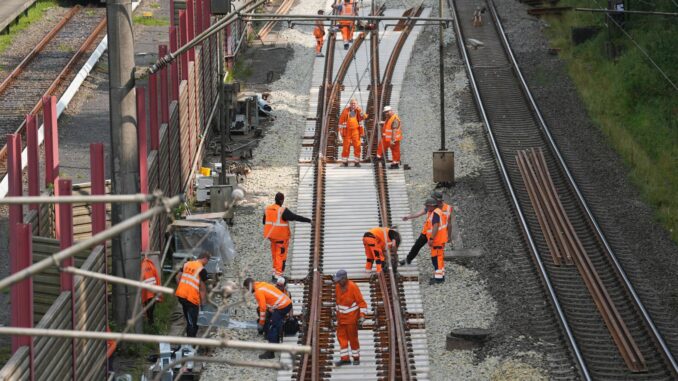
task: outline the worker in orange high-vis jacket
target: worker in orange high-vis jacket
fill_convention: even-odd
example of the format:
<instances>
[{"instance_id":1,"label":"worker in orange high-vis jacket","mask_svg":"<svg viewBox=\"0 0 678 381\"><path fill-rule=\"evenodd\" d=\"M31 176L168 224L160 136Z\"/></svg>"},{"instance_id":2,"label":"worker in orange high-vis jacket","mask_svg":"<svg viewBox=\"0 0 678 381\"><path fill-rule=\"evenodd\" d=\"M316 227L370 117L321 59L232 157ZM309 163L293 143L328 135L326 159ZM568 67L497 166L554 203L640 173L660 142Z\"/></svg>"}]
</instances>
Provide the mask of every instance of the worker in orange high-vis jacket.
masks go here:
<instances>
[{"instance_id":1,"label":"worker in orange high-vis jacket","mask_svg":"<svg viewBox=\"0 0 678 381\"><path fill-rule=\"evenodd\" d=\"M430 196L432 198L438 202L437 206L440 208L447 218L448 224L447 222L448 240L452 241L452 228L451 219L453 210L452 206L444 202L442 192L438 191L433 191ZM426 232L423 227L421 233L413 245L406 258L399 262L400 265L410 265L421 249L422 248L427 245L428 240L426 236ZM402 221L406 221L417 218L424 215L428 218L431 212L430 213L425 205L421 210L414 214L402 217Z\"/></svg>"},{"instance_id":2,"label":"worker in orange high-vis jacket","mask_svg":"<svg viewBox=\"0 0 678 381\"><path fill-rule=\"evenodd\" d=\"M189 261L184 264L181 271L175 276L178 284L175 294L181 304L187 325L186 330L187 337L196 337L198 330L198 317L201 305L207 303L206 294L207 271L204 267L208 262L211 255L207 252L203 252L199 255L197 260Z\"/></svg>"},{"instance_id":3,"label":"worker in orange high-vis jacket","mask_svg":"<svg viewBox=\"0 0 678 381\"><path fill-rule=\"evenodd\" d=\"M144 255L141 264L141 269L142 281L147 284L154 285L160 285L160 278L156 267L153 261L145 254ZM142 289L141 293L142 303L146 309L146 316L149 324L154 325L154 313L155 303L151 301L157 296L159 302L162 300L161 295L146 289Z\"/></svg>"},{"instance_id":4,"label":"worker in orange high-vis jacket","mask_svg":"<svg viewBox=\"0 0 678 381\"><path fill-rule=\"evenodd\" d=\"M369 273L373 268L373 264L376 264L376 272L378 273L382 271L386 256L386 250L390 250L391 255L397 259L397 250L401 242L401 237L398 231L385 227L375 227L364 233L363 241L366 257L366 263L365 268Z\"/></svg>"},{"instance_id":5,"label":"worker in orange high-vis jacket","mask_svg":"<svg viewBox=\"0 0 678 381\"><path fill-rule=\"evenodd\" d=\"M367 309L367 305L363 298L361 291L356 284L348 279L347 272L343 269L338 271L333 278L335 285L337 328L337 338L340 348L340 360L334 363L337 366L351 364L350 357L353 358L353 365L360 365L360 345L358 335L358 330L363 324ZM350 346L350 356L349 355L349 344Z\"/></svg>"},{"instance_id":6,"label":"worker in orange high-vis jacket","mask_svg":"<svg viewBox=\"0 0 678 381\"><path fill-rule=\"evenodd\" d=\"M348 51L349 44L353 42L353 35L355 23L355 20L351 19L345 19L338 22L341 30L344 44L344 49ZM332 7L336 9L339 15L344 16L356 16L358 13L358 7L357 3L350 0L344 0L344 2L339 4L332 5Z\"/></svg>"},{"instance_id":7,"label":"worker in orange high-vis jacket","mask_svg":"<svg viewBox=\"0 0 678 381\"><path fill-rule=\"evenodd\" d=\"M348 167L348 160L351 146L353 146L353 151L356 167L360 167L361 152L361 139L365 133L362 123L368 117L358 105L357 101L353 98L349 101L349 105L341 112L339 120L339 133L343 141L342 157L344 161L343 165Z\"/></svg>"},{"instance_id":8,"label":"worker in orange high-vis jacket","mask_svg":"<svg viewBox=\"0 0 678 381\"><path fill-rule=\"evenodd\" d=\"M272 281L276 281L278 277L283 276L288 252L289 240L291 235L290 231L289 222L294 221L312 223L310 219L293 213L287 208L282 206L284 202L284 194L278 192L275 197L275 203L267 206L264 211L263 221L264 227L263 234L265 239L269 239L271 244L272 266Z\"/></svg>"},{"instance_id":9,"label":"worker in orange high-vis jacket","mask_svg":"<svg viewBox=\"0 0 678 381\"><path fill-rule=\"evenodd\" d=\"M322 47L324 43L325 27L322 20L316 20L314 29L313 34L316 40L316 57L323 57L322 51ZM323 15L325 11L321 10L318 10L318 15Z\"/></svg>"},{"instance_id":10,"label":"worker in orange high-vis jacket","mask_svg":"<svg viewBox=\"0 0 678 381\"><path fill-rule=\"evenodd\" d=\"M452 234L452 219L453 207L445 202L444 203L443 192L436 190L431 193L431 198L437 201L437 205L440 210L444 213L447 221L447 231L448 237L447 242L452 242L453 239Z\"/></svg>"},{"instance_id":11,"label":"worker in orange high-vis jacket","mask_svg":"<svg viewBox=\"0 0 678 381\"><path fill-rule=\"evenodd\" d=\"M392 158L391 169L395 169L399 168L401 155L400 148L400 143L402 139L402 131L400 117L393 111L392 107L387 105L383 110L385 118L383 123L381 141L377 148L377 159L380 159L386 155L386 150L391 149Z\"/></svg>"},{"instance_id":12,"label":"worker in orange high-vis jacket","mask_svg":"<svg viewBox=\"0 0 678 381\"><path fill-rule=\"evenodd\" d=\"M251 291L257 301L259 317L258 324L259 332L263 332L266 321L267 312L270 313L270 320L268 326L267 339L269 343L279 343L284 319L288 315L292 308L292 302L288 295L272 284L264 282L256 282L251 278L246 278L242 287ZM258 357L261 359L273 359L275 356L273 351L266 351Z\"/></svg>"},{"instance_id":13,"label":"worker in orange high-vis jacket","mask_svg":"<svg viewBox=\"0 0 678 381\"><path fill-rule=\"evenodd\" d=\"M438 206L438 201L430 197L426 202L427 209L430 213L427 217L424 227L426 234L428 246L430 247L432 264L434 269L433 276L430 280L430 284L442 283L445 279L444 256L444 246L448 239L447 222L447 217Z\"/></svg>"}]
</instances>

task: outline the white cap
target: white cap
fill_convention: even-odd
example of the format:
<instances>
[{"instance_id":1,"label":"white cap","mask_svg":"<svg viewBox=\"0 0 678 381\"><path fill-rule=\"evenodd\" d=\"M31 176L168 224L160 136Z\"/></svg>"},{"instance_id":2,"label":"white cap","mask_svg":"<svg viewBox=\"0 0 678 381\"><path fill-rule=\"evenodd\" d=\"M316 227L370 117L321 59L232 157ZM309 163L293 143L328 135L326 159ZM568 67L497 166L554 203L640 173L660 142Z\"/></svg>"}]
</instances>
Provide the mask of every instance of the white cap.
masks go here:
<instances>
[{"instance_id":1,"label":"white cap","mask_svg":"<svg viewBox=\"0 0 678 381\"><path fill-rule=\"evenodd\" d=\"M383 109L383 113L384 112L392 111L392 107L390 105L386 105Z\"/></svg>"},{"instance_id":2,"label":"white cap","mask_svg":"<svg viewBox=\"0 0 678 381\"><path fill-rule=\"evenodd\" d=\"M285 285L286 281L284 277L283 278L282 276L277 278L277 282L275 282L279 285Z\"/></svg>"}]
</instances>

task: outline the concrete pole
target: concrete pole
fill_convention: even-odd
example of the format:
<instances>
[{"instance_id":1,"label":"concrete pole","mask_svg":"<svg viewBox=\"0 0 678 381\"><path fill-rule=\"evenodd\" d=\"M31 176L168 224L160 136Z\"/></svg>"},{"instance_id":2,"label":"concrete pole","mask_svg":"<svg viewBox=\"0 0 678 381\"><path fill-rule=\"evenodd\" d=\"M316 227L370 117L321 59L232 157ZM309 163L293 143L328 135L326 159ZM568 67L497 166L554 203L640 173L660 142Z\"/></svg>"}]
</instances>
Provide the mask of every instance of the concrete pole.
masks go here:
<instances>
[{"instance_id":1,"label":"concrete pole","mask_svg":"<svg viewBox=\"0 0 678 381\"><path fill-rule=\"evenodd\" d=\"M224 48L223 43L222 34L220 31L216 36L218 56L218 76L219 80L218 85L218 99L219 105L218 124L220 136L220 161L222 166L219 178L219 183L223 185L226 183L226 176L225 172L226 168L226 156L225 152L228 132L229 130L230 117L226 108L224 78L225 74L224 65Z\"/></svg>"},{"instance_id":2,"label":"concrete pole","mask_svg":"<svg viewBox=\"0 0 678 381\"><path fill-rule=\"evenodd\" d=\"M443 23L441 22L439 26L439 69L440 91L440 137L441 141L440 146L440 151L445 151L445 107L444 94L445 90L444 79L444 46ZM439 18L443 18L443 0L439 0Z\"/></svg>"},{"instance_id":3,"label":"concrete pole","mask_svg":"<svg viewBox=\"0 0 678 381\"><path fill-rule=\"evenodd\" d=\"M139 192L139 179L136 100L134 74L134 43L131 0L107 0L107 24L109 43L108 59L109 63L110 110L111 134L111 166L113 194L135 194ZM112 238L112 269L114 275L133 280L140 280L140 250L141 240L140 227L137 225ZM132 318L136 290L125 285L113 285L113 307L115 322L121 327L126 325L127 320ZM111 225L115 225L140 213L139 204L112 204ZM134 332L141 332L142 327L140 319L133 328Z\"/></svg>"}]
</instances>

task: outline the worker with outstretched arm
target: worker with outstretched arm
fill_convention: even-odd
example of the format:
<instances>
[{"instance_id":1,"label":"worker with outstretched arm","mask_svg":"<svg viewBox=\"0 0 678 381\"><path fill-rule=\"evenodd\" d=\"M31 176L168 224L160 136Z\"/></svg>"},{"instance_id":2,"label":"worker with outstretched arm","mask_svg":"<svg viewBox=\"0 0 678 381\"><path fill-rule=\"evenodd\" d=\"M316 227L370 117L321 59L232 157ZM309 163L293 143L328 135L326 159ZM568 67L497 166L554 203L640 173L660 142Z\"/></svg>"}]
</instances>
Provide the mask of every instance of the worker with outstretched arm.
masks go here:
<instances>
[{"instance_id":1,"label":"worker with outstretched arm","mask_svg":"<svg viewBox=\"0 0 678 381\"><path fill-rule=\"evenodd\" d=\"M342 33L344 45L344 49L348 51L349 44L353 42L353 31L354 33L355 20L351 19L345 19L338 22ZM358 6L356 2L351 2L351 0L344 0L344 3L336 4L332 5L333 8L337 10L338 14L344 16L356 16L358 13Z\"/></svg>"},{"instance_id":2,"label":"worker with outstretched arm","mask_svg":"<svg viewBox=\"0 0 678 381\"><path fill-rule=\"evenodd\" d=\"M196 337L198 330L198 317L201 305L207 303L206 292L207 271L204 267L208 262L211 255L207 252L202 252L196 260L186 262L183 266L181 271L175 276L178 284L175 294L182 306L184 317L187 324L186 331L187 337Z\"/></svg>"},{"instance_id":3,"label":"worker with outstretched arm","mask_svg":"<svg viewBox=\"0 0 678 381\"><path fill-rule=\"evenodd\" d=\"M337 331L336 333L340 348L340 360L335 362L335 366L350 365L352 356L353 365L360 365L360 345L358 335L358 329L362 326L367 309L367 305L363 298L361 291L356 284L348 279L347 272L343 269L338 271L333 278L335 285L337 326Z\"/></svg>"},{"instance_id":4,"label":"worker with outstretched arm","mask_svg":"<svg viewBox=\"0 0 678 381\"><path fill-rule=\"evenodd\" d=\"M400 146L402 139L402 131L400 117L394 112L392 107L387 105L383 109L385 120L383 123L381 141L377 148L377 159L380 159L386 155L387 150L391 149L392 158L392 162L389 168L394 169L399 168L401 155Z\"/></svg>"},{"instance_id":5,"label":"worker with outstretched arm","mask_svg":"<svg viewBox=\"0 0 678 381\"><path fill-rule=\"evenodd\" d=\"M266 323L266 318L267 312L270 313L270 320L268 325L267 342L276 344L280 342L280 336L282 329L284 318L288 315L292 308L292 302L288 295L278 289L275 285L265 282L256 282L251 278L246 278L243 284L243 287L253 293L258 305L258 311L259 315L258 324L258 329L260 333L264 331L264 327ZM273 351L266 351L258 357L261 359L272 359L276 356Z\"/></svg>"},{"instance_id":6,"label":"worker with outstretched arm","mask_svg":"<svg viewBox=\"0 0 678 381\"><path fill-rule=\"evenodd\" d=\"M296 221L309 223L313 226L312 221L308 218L293 213L287 208L282 206L284 202L284 194L279 192L275 195L275 202L265 208L263 219L264 228L263 232L264 238L269 239L271 245L272 265L272 281L276 281L278 277L283 276L288 252L289 240L291 235L289 225L289 221Z\"/></svg>"},{"instance_id":7,"label":"worker with outstretched arm","mask_svg":"<svg viewBox=\"0 0 678 381\"><path fill-rule=\"evenodd\" d=\"M361 154L361 138L366 134L362 122L368 117L359 106L355 98L353 98L349 101L349 105L341 112L339 120L339 132L343 142L342 158L343 158L343 165L348 167L348 161L351 145L353 148L354 160L354 164L356 167L360 167Z\"/></svg>"},{"instance_id":8,"label":"worker with outstretched arm","mask_svg":"<svg viewBox=\"0 0 678 381\"><path fill-rule=\"evenodd\" d=\"M418 254L421 247L428 244L431 249L431 258L434 270L433 276L430 280L430 284L440 283L444 282L445 271L444 266L444 246L448 239L448 230L447 228L448 222L446 214L438 207L438 201L433 198L428 198L425 203L427 217L421 233L405 260L400 261L400 265L410 264ZM421 214L411 216L407 216L402 219L405 220L422 215Z\"/></svg>"},{"instance_id":9,"label":"worker with outstretched arm","mask_svg":"<svg viewBox=\"0 0 678 381\"><path fill-rule=\"evenodd\" d=\"M322 47L324 43L325 29L324 25L322 20L316 20L314 29L313 34L316 40L316 57L323 57L322 51ZM325 11L321 10L318 10L318 15L323 15Z\"/></svg>"},{"instance_id":10,"label":"worker with outstretched arm","mask_svg":"<svg viewBox=\"0 0 678 381\"><path fill-rule=\"evenodd\" d=\"M141 264L142 281L147 284L152 285L160 285L160 278L156 267L153 261L144 253ZM155 302L152 300L157 297L158 298L157 302L160 302L162 299L161 295L146 289L141 290L142 305L146 308L146 318L150 325L154 325L154 316Z\"/></svg>"},{"instance_id":11,"label":"worker with outstretched arm","mask_svg":"<svg viewBox=\"0 0 678 381\"><path fill-rule=\"evenodd\" d=\"M447 222L448 241L452 243L452 229L451 218L453 209L452 206L444 202L442 192L438 191L432 191L430 197L434 199L438 202L438 206L441 210L446 215L448 223ZM423 227L419 236L415 242L406 258L407 259L400 260L399 265L409 265L418 254L421 249L426 245L427 241L425 230ZM425 205L421 210L414 214L402 217L402 221L406 221L417 218L426 214L428 218L428 210Z\"/></svg>"},{"instance_id":12,"label":"worker with outstretched arm","mask_svg":"<svg viewBox=\"0 0 678 381\"><path fill-rule=\"evenodd\" d=\"M385 227L375 227L364 233L363 241L366 257L366 263L365 268L367 272L371 272L375 263L375 270L377 273L381 272L386 258L386 250L390 250L391 255L395 257L397 256L397 250L401 242L401 237L398 231Z\"/></svg>"}]
</instances>

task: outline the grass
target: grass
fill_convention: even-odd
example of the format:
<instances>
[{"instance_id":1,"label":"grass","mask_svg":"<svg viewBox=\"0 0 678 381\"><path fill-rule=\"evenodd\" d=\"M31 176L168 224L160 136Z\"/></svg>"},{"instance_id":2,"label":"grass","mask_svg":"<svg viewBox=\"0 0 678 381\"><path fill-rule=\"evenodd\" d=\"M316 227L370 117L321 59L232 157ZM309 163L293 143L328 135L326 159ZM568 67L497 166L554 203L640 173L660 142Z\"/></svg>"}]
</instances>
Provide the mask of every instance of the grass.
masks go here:
<instances>
[{"instance_id":1,"label":"grass","mask_svg":"<svg viewBox=\"0 0 678 381\"><path fill-rule=\"evenodd\" d=\"M168 20L163 18L149 17L145 17L141 15L139 16L134 16L133 19L133 23L137 25L152 26L166 26L170 25Z\"/></svg>"},{"instance_id":2,"label":"grass","mask_svg":"<svg viewBox=\"0 0 678 381\"><path fill-rule=\"evenodd\" d=\"M30 8L27 15L20 18L19 17L18 24L10 26L10 32L7 34L0 35L0 53L5 52L11 45L14 40L14 38L31 25L41 19L46 11L57 6L57 0L39 0L34 6Z\"/></svg>"},{"instance_id":3,"label":"grass","mask_svg":"<svg viewBox=\"0 0 678 381\"><path fill-rule=\"evenodd\" d=\"M248 78L253 74L252 67L248 65L241 59L236 59L232 70L228 71L225 79L226 83L231 83L235 80L244 80Z\"/></svg>"},{"instance_id":4,"label":"grass","mask_svg":"<svg viewBox=\"0 0 678 381\"><path fill-rule=\"evenodd\" d=\"M603 15L579 12L572 12L561 17L549 17L547 21L551 26L547 32L553 47L561 49L560 54L564 60L591 117L607 138L610 145L616 150L630 170L631 179L640 191L643 198L655 209L657 218L670 233L674 241L678 241L678 93L648 59L620 29L610 21L609 27L605 24ZM673 18L650 16L629 15L623 27L668 76L674 83L678 82L678 26ZM602 29L594 38L575 46L570 40L571 27L598 26ZM670 0L657 0L654 4L633 2L631 10L673 11ZM597 8L605 7L601 0L562 0L560 5L567 6ZM606 52L610 45L614 45L619 53L612 59Z\"/></svg>"}]
</instances>

